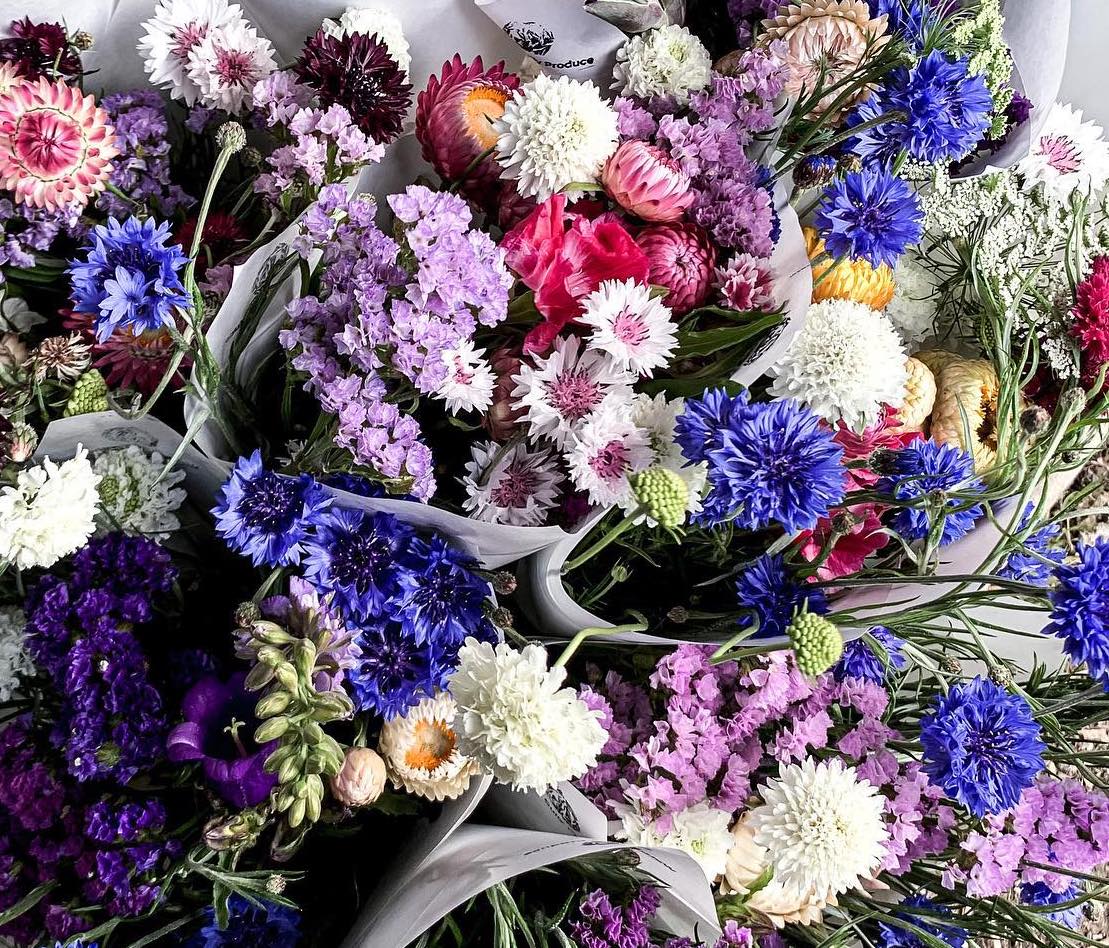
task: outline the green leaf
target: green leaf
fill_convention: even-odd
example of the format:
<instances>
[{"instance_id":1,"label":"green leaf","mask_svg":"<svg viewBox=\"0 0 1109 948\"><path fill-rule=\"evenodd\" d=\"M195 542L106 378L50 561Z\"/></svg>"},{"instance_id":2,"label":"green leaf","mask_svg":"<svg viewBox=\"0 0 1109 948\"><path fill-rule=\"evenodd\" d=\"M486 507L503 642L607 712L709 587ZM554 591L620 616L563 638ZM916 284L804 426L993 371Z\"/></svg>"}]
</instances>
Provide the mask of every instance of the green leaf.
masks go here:
<instances>
[{"instance_id":1,"label":"green leaf","mask_svg":"<svg viewBox=\"0 0 1109 948\"><path fill-rule=\"evenodd\" d=\"M0 925L6 924L18 918L36 905L58 885L53 881L39 885L14 905L0 914Z\"/></svg>"},{"instance_id":2,"label":"green leaf","mask_svg":"<svg viewBox=\"0 0 1109 948\"><path fill-rule=\"evenodd\" d=\"M167 924L155 931L130 944L127 948L143 948L154 943L169 934L201 918L204 913L197 911Z\"/></svg>"},{"instance_id":3,"label":"green leaf","mask_svg":"<svg viewBox=\"0 0 1109 948\"><path fill-rule=\"evenodd\" d=\"M372 808L389 816L408 815L418 815L421 811L421 806L418 799L408 794L385 792L373 803Z\"/></svg>"},{"instance_id":4,"label":"green leaf","mask_svg":"<svg viewBox=\"0 0 1109 948\"><path fill-rule=\"evenodd\" d=\"M770 329L781 322L782 316L775 314L769 314L751 322L736 326L728 326L699 331L688 331L679 333L679 348L674 357L675 360L709 355L738 346Z\"/></svg>"}]
</instances>

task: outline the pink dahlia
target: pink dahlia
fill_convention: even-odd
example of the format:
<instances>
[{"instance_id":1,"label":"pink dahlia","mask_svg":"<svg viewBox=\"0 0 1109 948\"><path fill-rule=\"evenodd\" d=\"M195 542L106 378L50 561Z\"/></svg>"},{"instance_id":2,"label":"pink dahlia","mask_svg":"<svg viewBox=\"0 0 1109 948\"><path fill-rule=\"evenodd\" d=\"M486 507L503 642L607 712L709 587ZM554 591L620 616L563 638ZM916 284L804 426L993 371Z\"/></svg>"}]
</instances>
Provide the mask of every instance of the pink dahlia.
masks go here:
<instances>
[{"instance_id":1,"label":"pink dahlia","mask_svg":"<svg viewBox=\"0 0 1109 948\"><path fill-rule=\"evenodd\" d=\"M82 205L106 186L111 169L110 160L118 154L106 111L96 106L95 99L60 80L52 83L41 78L37 83L17 84L0 98L0 186L14 191L16 202L54 210L76 203Z\"/></svg>"},{"instance_id":2,"label":"pink dahlia","mask_svg":"<svg viewBox=\"0 0 1109 948\"><path fill-rule=\"evenodd\" d=\"M485 205L498 189L499 168L490 151L498 140L492 123L503 115L505 103L519 84L516 75L505 72L503 61L486 70L479 55L467 67L456 53L452 60L444 64L440 76L431 76L425 89L417 98L415 134L422 147L423 156L443 179L454 181L463 179L462 190L476 201Z\"/></svg>"},{"instance_id":3,"label":"pink dahlia","mask_svg":"<svg viewBox=\"0 0 1109 948\"><path fill-rule=\"evenodd\" d=\"M1094 380L1103 365L1109 361L1109 257L1102 256L1094 259L1090 273L1076 288L1076 304L1072 312L1073 322L1070 330L1071 334L1078 342L1082 351L1083 376L1088 382Z\"/></svg>"},{"instance_id":4,"label":"pink dahlia","mask_svg":"<svg viewBox=\"0 0 1109 948\"><path fill-rule=\"evenodd\" d=\"M702 228L690 223L672 224L648 226L638 234L636 242L649 261L649 283L669 288L665 302L676 315L682 315L703 304L708 296L712 282L716 260L716 250L708 235Z\"/></svg>"},{"instance_id":5,"label":"pink dahlia","mask_svg":"<svg viewBox=\"0 0 1109 948\"><path fill-rule=\"evenodd\" d=\"M771 311L776 307L772 273L768 261L745 253L734 255L727 265L716 270L716 280L725 304L729 307L740 312Z\"/></svg>"},{"instance_id":6,"label":"pink dahlia","mask_svg":"<svg viewBox=\"0 0 1109 948\"><path fill-rule=\"evenodd\" d=\"M689 179L677 163L658 147L638 140L629 140L622 143L606 164L602 174L602 184L615 201L627 211L646 221L666 222L679 220L695 198Z\"/></svg>"}]
</instances>

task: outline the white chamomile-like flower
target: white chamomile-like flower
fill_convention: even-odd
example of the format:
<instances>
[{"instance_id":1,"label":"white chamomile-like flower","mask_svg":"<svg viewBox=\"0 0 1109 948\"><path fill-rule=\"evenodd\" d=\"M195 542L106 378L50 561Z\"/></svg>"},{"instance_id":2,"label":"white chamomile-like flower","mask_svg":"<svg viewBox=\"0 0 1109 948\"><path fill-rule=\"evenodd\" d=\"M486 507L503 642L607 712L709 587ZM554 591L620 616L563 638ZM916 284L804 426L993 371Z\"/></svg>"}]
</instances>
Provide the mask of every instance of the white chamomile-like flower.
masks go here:
<instances>
[{"instance_id":1,"label":"white chamomile-like flower","mask_svg":"<svg viewBox=\"0 0 1109 948\"><path fill-rule=\"evenodd\" d=\"M631 36L618 52L612 89L622 94L646 98L657 96L672 96L681 104L686 104L691 93L707 88L712 78L712 60L708 51L697 36L685 27L672 24Z\"/></svg>"},{"instance_id":2,"label":"white chamomile-like flower","mask_svg":"<svg viewBox=\"0 0 1109 948\"><path fill-rule=\"evenodd\" d=\"M19 676L33 673L33 665L26 649L25 618L22 610L17 607L0 607L0 703L7 702L15 695Z\"/></svg>"},{"instance_id":3,"label":"white chamomile-like flower","mask_svg":"<svg viewBox=\"0 0 1109 948\"><path fill-rule=\"evenodd\" d=\"M597 182L605 161L615 152L618 140L616 114L594 85L575 81L564 76L556 80L542 74L517 90L506 104L504 114L492 125L497 135L496 154L505 178L516 180L519 194L544 200L573 182Z\"/></svg>"},{"instance_id":4,"label":"white chamomile-like flower","mask_svg":"<svg viewBox=\"0 0 1109 948\"><path fill-rule=\"evenodd\" d=\"M677 347L676 329L670 309L657 297L652 297L650 288L631 280L621 281L605 281L583 301L584 311L578 322L593 328L588 347L607 353L616 364L641 376L652 377L654 369L666 366Z\"/></svg>"},{"instance_id":5,"label":"white chamomile-like flower","mask_svg":"<svg viewBox=\"0 0 1109 948\"><path fill-rule=\"evenodd\" d=\"M559 496L559 486L565 480L552 449L548 447L531 448L522 441L507 447L491 442L475 443L462 480L466 493L464 507L476 520L520 526L537 526L544 522L549 511L555 507Z\"/></svg>"},{"instance_id":6,"label":"white chamomile-like flower","mask_svg":"<svg viewBox=\"0 0 1109 948\"><path fill-rule=\"evenodd\" d=\"M700 802L672 815L669 830L663 833L655 821L646 817L637 805L615 804L614 809L622 825L616 836L636 846L673 848L686 853L694 859L704 872L710 883L724 871L732 839L730 829L731 813L711 807L707 802Z\"/></svg>"},{"instance_id":7,"label":"white chamomile-like flower","mask_svg":"<svg viewBox=\"0 0 1109 948\"><path fill-rule=\"evenodd\" d=\"M1109 142L1104 141L1102 128L1093 121L1084 122L1082 111L1066 104L1054 103L1038 139L1033 142L1030 154L1017 164L1017 171L1022 174L1028 188L1042 183L1047 194L1064 199L1076 192L1087 194L1101 190L1109 179Z\"/></svg>"},{"instance_id":8,"label":"white chamomile-like flower","mask_svg":"<svg viewBox=\"0 0 1109 948\"><path fill-rule=\"evenodd\" d=\"M198 88L198 100L202 106L236 113L251 100L255 84L274 71L277 66L272 45L240 16L225 25L212 29L190 50L188 58L188 77Z\"/></svg>"},{"instance_id":9,"label":"white chamomile-like flower","mask_svg":"<svg viewBox=\"0 0 1109 948\"><path fill-rule=\"evenodd\" d=\"M889 318L859 302L831 299L811 305L802 328L791 342L785 354L770 373L776 377L769 391L774 397L795 398L832 423L842 420L857 431L880 420L883 404L900 405L903 398L907 375L904 345Z\"/></svg>"},{"instance_id":10,"label":"white chamomile-like flower","mask_svg":"<svg viewBox=\"0 0 1109 948\"><path fill-rule=\"evenodd\" d=\"M635 425L625 409L605 408L593 414L581 427L566 450L566 458L572 481L579 490L587 493L592 504L606 507L618 504L624 507L634 499L629 477L651 465L654 455L647 432Z\"/></svg>"},{"instance_id":11,"label":"white chamomile-like flower","mask_svg":"<svg viewBox=\"0 0 1109 948\"><path fill-rule=\"evenodd\" d=\"M402 23L396 15L382 7L373 6L365 8L348 7L338 20L324 19L321 26L328 34L341 38L355 33L377 37L385 46L390 56L397 64L402 73L408 74L411 63L410 45L404 34Z\"/></svg>"},{"instance_id":12,"label":"white chamomile-like flower","mask_svg":"<svg viewBox=\"0 0 1109 948\"><path fill-rule=\"evenodd\" d=\"M423 798L438 801L457 798L466 790L472 777L480 772L478 764L459 750L455 726L458 706L447 692L440 692L425 699L404 714L385 721L381 730L378 749L386 764L388 774L394 785Z\"/></svg>"},{"instance_id":13,"label":"white chamomile-like flower","mask_svg":"<svg viewBox=\"0 0 1109 948\"><path fill-rule=\"evenodd\" d=\"M184 471L171 471L164 474L165 458L156 451L149 455L135 444L128 447L101 452L93 462L93 470L99 476L98 490L101 502L101 510L97 518L100 528L106 531L117 530L163 537L179 528L180 522L176 514L186 497L186 492L176 486L185 479Z\"/></svg>"},{"instance_id":14,"label":"white chamomile-like flower","mask_svg":"<svg viewBox=\"0 0 1109 948\"><path fill-rule=\"evenodd\" d=\"M137 46L152 84L169 91L172 98L184 100L187 105L193 105L200 96L200 87L188 75L190 54L205 38L209 32L242 19L239 5L229 5L227 0L160 0L155 9L153 17L142 24L143 34Z\"/></svg>"},{"instance_id":15,"label":"white chamomile-like flower","mask_svg":"<svg viewBox=\"0 0 1109 948\"><path fill-rule=\"evenodd\" d=\"M41 464L19 472L15 485L4 487L0 494L0 557L21 569L52 566L55 562L79 549L93 533L99 501L97 489L98 477L94 472L85 449L79 445L75 457L58 464L48 457Z\"/></svg>"},{"instance_id":16,"label":"white chamomile-like flower","mask_svg":"<svg viewBox=\"0 0 1109 948\"><path fill-rule=\"evenodd\" d=\"M748 813L754 843L767 851L774 882L789 896L825 900L854 887L873 876L885 856L889 833L883 818L884 801L872 784L860 779L854 770L836 759L817 763L810 757L801 764L780 767L778 777L770 779L760 792L763 802Z\"/></svg>"},{"instance_id":17,"label":"white chamomile-like flower","mask_svg":"<svg viewBox=\"0 0 1109 948\"><path fill-rule=\"evenodd\" d=\"M566 445L583 422L594 413L605 407L629 406L632 395L631 386L636 378L616 364L603 352L585 349L578 337L557 338L550 356L537 359L534 367L524 364L512 380L515 384L512 394L514 407L525 412L522 421L527 423L530 438L547 437L560 447Z\"/></svg>"},{"instance_id":18,"label":"white chamomile-like flower","mask_svg":"<svg viewBox=\"0 0 1109 948\"><path fill-rule=\"evenodd\" d=\"M907 253L900 258L894 272L895 292L893 298L884 311L907 346L913 347L936 333L937 310L936 305L936 283L930 272L915 259L912 253Z\"/></svg>"},{"instance_id":19,"label":"white chamomile-like flower","mask_svg":"<svg viewBox=\"0 0 1109 948\"><path fill-rule=\"evenodd\" d=\"M687 515L694 515L702 509L701 498L707 478L707 465L703 463L689 464L675 438L676 419L683 411L684 399L667 400L663 393L652 396L637 393L632 402L631 419L634 425L646 433L653 455L651 466L659 465L677 473L685 483L688 491ZM622 503L626 510L631 511L640 505L633 494Z\"/></svg>"},{"instance_id":20,"label":"white chamomile-like flower","mask_svg":"<svg viewBox=\"0 0 1109 948\"><path fill-rule=\"evenodd\" d=\"M517 790L533 790L542 793L559 782L579 777L593 766L608 737L595 712L584 703L572 688L563 687L566 675L564 667L547 668L546 650L533 643L519 652L503 642L495 646L469 637L459 651L457 668L448 687L460 710L455 725L461 751L474 759L497 780Z\"/></svg>"},{"instance_id":21,"label":"white chamomile-like flower","mask_svg":"<svg viewBox=\"0 0 1109 948\"><path fill-rule=\"evenodd\" d=\"M442 357L447 369L447 374L441 386L431 394L445 401L449 412L454 415L471 410L484 411L491 406L496 377L484 355L485 350L477 350L470 340L462 340L453 348L442 351Z\"/></svg>"}]
</instances>

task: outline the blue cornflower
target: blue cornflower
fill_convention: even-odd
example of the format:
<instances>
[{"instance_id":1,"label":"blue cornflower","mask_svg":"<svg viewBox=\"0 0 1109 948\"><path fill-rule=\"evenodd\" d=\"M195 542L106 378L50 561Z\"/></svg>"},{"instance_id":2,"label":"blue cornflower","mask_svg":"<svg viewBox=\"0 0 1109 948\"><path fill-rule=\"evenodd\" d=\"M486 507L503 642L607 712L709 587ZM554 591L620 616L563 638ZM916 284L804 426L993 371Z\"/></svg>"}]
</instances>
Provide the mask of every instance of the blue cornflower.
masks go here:
<instances>
[{"instance_id":1,"label":"blue cornflower","mask_svg":"<svg viewBox=\"0 0 1109 948\"><path fill-rule=\"evenodd\" d=\"M1055 568L1062 563L1067 553L1056 544L1062 529L1056 524L1048 524L1027 537L1018 549L1011 553L1004 564L998 571L999 577L1040 586L1046 586ZM1029 502L1018 526L1018 532L1027 528L1035 506Z\"/></svg>"},{"instance_id":2,"label":"blue cornflower","mask_svg":"<svg viewBox=\"0 0 1109 948\"><path fill-rule=\"evenodd\" d=\"M827 612L828 606L824 592L803 581L788 570L782 555L762 554L736 580L736 589L739 605L744 608L754 610L759 620L758 638L782 636L796 612L806 609L811 613L823 614ZM751 624L750 618L745 617L738 622L743 628Z\"/></svg>"},{"instance_id":3,"label":"blue cornflower","mask_svg":"<svg viewBox=\"0 0 1109 948\"><path fill-rule=\"evenodd\" d=\"M1064 640L1064 652L1077 664L1085 664L1090 677L1099 681L1109 693L1109 539L1101 537L1092 544L1079 544L1077 550L1078 562L1059 566L1054 573L1056 584L1049 594L1053 608L1050 625L1044 630Z\"/></svg>"},{"instance_id":4,"label":"blue cornflower","mask_svg":"<svg viewBox=\"0 0 1109 948\"><path fill-rule=\"evenodd\" d=\"M227 928L220 928L215 918L214 909L210 906L206 908L206 924L186 942L187 948L295 948L300 942L300 913L294 909L263 901L253 902L237 894L233 894L228 901L229 917Z\"/></svg>"},{"instance_id":5,"label":"blue cornflower","mask_svg":"<svg viewBox=\"0 0 1109 948\"><path fill-rule=\"evenodd\" d=\"M909 246L919 241L923 233L923 214L916 195L907 183L881 167L869 167L838 179L825 191L823 200L813 220L824 239L828 252L834 257L862 258L876 267L884 263L892 267Z\"/></svg>"},{"instance_id":6,"label":"blue cornflower","mask_svg":"<svg viewBox=\"0 0 1109 948\"><path fill-rule=\"evenodd\" d=\"M468 555L452 547L441 536L435 535L428 542L418 538L410 544L405 559L406 568L398 577L399 589L388 609L419 644L433 641L458 646L469 635L474 635L487 624L484 608L490 592L489 583L475 572L476 562Z\"/></svg>"},{"instance_id":7,"label":"blue cornflower","mask_svg":"<svg viewBox=\"0 0 1109 948\"><path fill-rule=\"evenodd\" d=\"M836 680L855 679L868 681L880 685L885 683L889 670L899 670L905 667L907 661L901 652L906 643L886 627L876 626L869 629L867 635L846 643L842 657L832 671ZM869 638L875 641L886 654L881 655L871 644Z\"/></svg>"},{"instance_id":8,"label":"blue cornflower","mask_svg":"<svg viewBox=\"0 0 1109 948\"><path fill-rule=\"evenodd\" d=\"M973 456L957 446L920 439L895 452L890 465L890 473L879 480L876 489L900 501L915 500L930 494L957 490L963 493L978 493L986 490L983 482L975 476ZM946 499L940 545L946 545L967 534L984 511L980 503L966 508L966 499L952 498ZM928 536L932 526L930 511L919 507L904 507L896 512L890 522L894 530L906 540L920 540Z\"/></svg>"},{"instance_id":9,"label":"blue cornflower","mask_svg":"<svg viewBox=\"0 0 1109 948\"><path fill-rule=\"evenodd\" d=\"M92 942L87 943L80 939L76 939L68 942L55 941L53 948L98 948L98 943ZM50 945L44 945L43 948L50 948Z\"/></svg>"},{"instance_id":10,"label":"blue cornflower","mask_svg":"<svg viewBox=\"0 0 1109 948\"><path fill-rule=\"evenodd\" d=\"M870 0L871 16L876 17L885 14L888 18L888 27L891 34L899 34L911 49L918 51L922 48L929 34L941 24L943 18L953 9L957 8L958 0Z\"/></svg>"},{"instance_id":11,"label":"blue cornflower","mask_svg":"<svg viewBox=\"0 0 1109 948\"><path fill-rule=\"evenodd\" d=\"M1041 730L1026 702L985 678L977 677L972 682L954 685L948 693L938 698L934 709L925 715L921 723L921 742L924 760L923 768L931 782L978 817L995 814L1014 806L1044 767L1043 753L1046 748L1040 738Z\"/></svg>"},{"instance_id":12,"label":"blue cornflower","mask_svg":"<svg viewBox=\"0 0 1109 948\"><path fill-rule=\"evenodd\" d=\"M945 943L952 948L964 948L968 934L964 929L937 919L936 915L950 915L949 910L936 904L922 894L906 899L895 913L895 917L903 920ZM917 933L907 928L891 923L879 922L879 931L878 948L924 948L925 942ZM924 913L919 914L903 911L909 908L923 909Z\"/></svg>"},{"instance_id":13,"label":"blue cornflower","mask_svg":"<svg viewBox=\"0 0 1109 948\"><path fill-rule=\"evenodd\" d=\"M362 654L358 664L347 672L347 681L351 688L356 706L361 711L372 711L388 719L404 713L423 699L446 687L449 676L457 664L457 647L447 652L435 640L420 644L397 623L385 621L375 627L364 628L355 638Z\"/></svg>"},{"instance_id":14,"label":"blue cornflower","mask_svg":"<svg viewBox=\"0 0 1109 948\"><path fill-rule=\"evenodd\" d=\"M104 342L116 329L128 328L136 335L174 323L174 308L189 306L189 299L179 276L188 259L177 244L165 245L171 234L169 224L131 217L122 223L113 218L93 229L91 243L84 248L88 259L71 261L68 272L71 278L75 311L92 315L97 339Z\"/></svg>"},{"instance_id":15,"label":"blue cornflower","mask_svg":"<svg viewBox=\"0 0 1109 948\"><path fill-rule=\"evenodd\" d=\"M682 412L676 419L674 440L679 446L684 457L692 464L707 461L708 452L720 445L720 434L730 424L746 415L750 409L748 390L742 390L736 395L730 395L723 389L714 389L705 392L700 398L685 399Z\"/></svg>"},{"instance_id":16,"label":"blue cornflower","mask_svg":"<svg viewBox=\"0 0 1109 948\"><path fill-rule=\"evenodd\" d=\"M1042 880L1032 883L1025 883L1020 888L1019 899L1022 904L1045 907L1054 906L1073 901L1083 895L1079 883L1074 883L1062 893L1053 892ZM1080 906L1076 905L1056 911L1044 913L1049 920L1077 931L1083 921L1083 913Z\"/></svg>"},{"instance_id":17,"label":"blue cornflower","mask_svg":"<svg viewBox=\"0 0 1109 948\"><path fill-rule=\"evenodd\" d=\"M843 465L843 450L815 413L791 399L750 406L738 418L733 416L719 434L719 445L708 452L708 489L699 519L712 524L731 517L744 529L756 530L777 523L790 533L811 528L845 497L846 474Z\"/></svg>"},{"instance_id":18,"label":"blue cornflower","mask_svg":"<svg viewBox=\"0 0 1109 948\"><path fill-rule=\"evenodd\" d=\"M334 593L336 603L350 620L357 622L382 616L390 599L400 591L400 578L408 570L399 557L416 539L411 529L391 515L354 509L335 507L328 512L306 545L305 576L323 592Z\"/></svg>"},{"instance_id":19,"label":"blue cornflower","mask_svg":"<svg viewBox=\"0 0 1109 948\"><path fill-rule=\"evenodd\" d=\"M240 457L221 491L218 504L212 511L216 519L216 531L232 549L251 557L253 565L287 566L299 563L304 550L304 543L311 529L320 524L331 501L324 490L307 473L296 477L280 476L264 468L260 451L256 450L249 458Z\"/></svg>"}]
</instances>

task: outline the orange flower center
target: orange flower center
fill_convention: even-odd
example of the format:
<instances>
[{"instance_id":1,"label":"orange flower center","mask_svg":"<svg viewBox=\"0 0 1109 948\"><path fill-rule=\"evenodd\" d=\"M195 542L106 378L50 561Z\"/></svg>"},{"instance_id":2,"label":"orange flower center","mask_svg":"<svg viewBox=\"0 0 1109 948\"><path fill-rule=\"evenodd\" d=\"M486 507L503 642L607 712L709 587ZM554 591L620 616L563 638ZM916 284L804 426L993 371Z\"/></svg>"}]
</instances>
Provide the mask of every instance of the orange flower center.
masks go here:
<instances>
[{"instance_id":1,"label":"orange flower center","mask_svg":"<svg viewBox=\"0 0 1109 948\"><path fill-rule=\"evenodd\" d=\"M405 753L405 763L410 768L431 771L447 761L454 749L456 741L455 733L442 721L428 721L420 720L415 725L412 743Z\"/></svg>"},{"instance_id":2,"label":"orange flower center","mask_svg":"<svg viewBox=\"0 0 1109 948\"><path fill-rule=\"evenodd\" d=\"M487 86L477 86L466 94L461 103L461 113L466 128L483 150L490 148L496 143L498 137L493 128L493 122L503 115L508 93L503 90Z\"/></svg>"}]
</instances>

